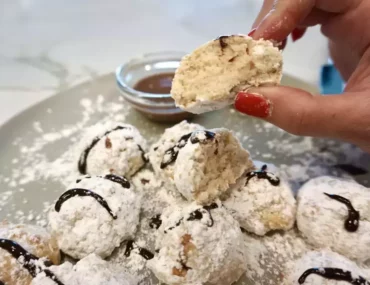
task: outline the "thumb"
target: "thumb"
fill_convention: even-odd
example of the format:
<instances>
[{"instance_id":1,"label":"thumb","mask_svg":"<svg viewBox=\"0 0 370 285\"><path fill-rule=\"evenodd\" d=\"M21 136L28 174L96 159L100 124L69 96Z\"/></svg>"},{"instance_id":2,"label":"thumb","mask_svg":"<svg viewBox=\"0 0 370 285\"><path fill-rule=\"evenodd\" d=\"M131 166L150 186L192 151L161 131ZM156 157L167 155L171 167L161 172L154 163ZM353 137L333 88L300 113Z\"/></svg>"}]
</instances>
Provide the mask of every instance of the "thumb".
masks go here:
<instances>
[{"instance_id":1,"label":"thumb","mask_svg":"<svg viewBox=\"0 0 370 285\"><path fill-rule=\"evenodd\" d=\"M238 93L235 102L235 108L240 112L257 117L262 118L291 133L297 135L328 137L345 139L349 136L348 129L351 129L351 124L349 110L354 113L355 108L349 106L356 100L347 100L347 95L325 96L311 94L303 90L289 87L280 86L278 87L262 87L249 89ZM354 129L352 120L352 129Z\"/></svg>"}]
</instances>

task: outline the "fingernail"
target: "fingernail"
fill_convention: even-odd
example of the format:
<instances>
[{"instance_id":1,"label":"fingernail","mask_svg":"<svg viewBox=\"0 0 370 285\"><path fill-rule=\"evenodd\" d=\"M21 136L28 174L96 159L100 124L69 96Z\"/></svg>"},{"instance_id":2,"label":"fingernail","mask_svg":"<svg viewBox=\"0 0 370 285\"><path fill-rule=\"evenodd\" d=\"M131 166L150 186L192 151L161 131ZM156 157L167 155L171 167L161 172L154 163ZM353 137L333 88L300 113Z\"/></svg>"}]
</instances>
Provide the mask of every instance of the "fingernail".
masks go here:
<instances>
[{"instance_id":1,"label":"fingernail","mask_svg":"<svg viewBox=\"0 0 370 285\"><path fill-rule=\"evenodd\" d=\"M284 40L279 42L280 41L274 40L269 40L273 43L274 47L276 47L281 50L283 50L286 46L287 42L287 38L285 39Z\"/></svg>"},{"instance_id":2,"label":"fingernail","mask_svg":"<svg viewBox=\"0 0 370 285\"><path fill-rule=\"evenodd\" d=\"M291 35L293 42L294 42L300 39L301 38L302 38L306 31L306 28L296 28L292 31Z\"/></svg>"},{"instance_id":3,"label":"fingernail","mask_svg":"<svg viewBox=\"0 0 370 285\"><path fill-rule=\"evenodd\" d=\"M253 33L254 34L256 30L256 28L252 29L248 34L248 36L252 37Z\"/></svg>"},{"instance_id":4,"label":"fingernail","mask_svg":"<svg viewBox=\"0 0 370 285\"><path fill-rule=\"evenodd\" d=\"M271 114L271 105L270 101L263 96L259 94L244 92L246 91L242 91L237 94L235 102L235 107L239 112L252 116L262 118L266 118L270 116Z\"/></svg>"},{"instance_id":5,"label":"fingernail","mask_svg":"<svg viewBox=\"0 0 370 285\"><path fill-rule=\"evenodd\" d=\"M278 48L281 50L284 50L285 46L286 48L287 42L287 38L285 39L281 42L278 44Z\"/></svg>"}]
</instances>

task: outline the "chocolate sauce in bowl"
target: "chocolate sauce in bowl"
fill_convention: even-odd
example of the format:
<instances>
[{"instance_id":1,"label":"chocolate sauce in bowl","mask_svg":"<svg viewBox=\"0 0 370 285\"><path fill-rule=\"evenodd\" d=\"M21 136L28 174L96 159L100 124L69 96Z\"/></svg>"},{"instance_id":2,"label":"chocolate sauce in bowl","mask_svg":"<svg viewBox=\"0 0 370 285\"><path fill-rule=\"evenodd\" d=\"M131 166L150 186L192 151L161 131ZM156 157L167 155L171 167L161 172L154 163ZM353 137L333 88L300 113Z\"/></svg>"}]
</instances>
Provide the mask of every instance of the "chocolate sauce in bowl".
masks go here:
<instances>
[{"instance_id":1,"label":"chocolate sauce in bowl","mask_svg":"<svg viewBox=\"0 0 370 285\"><path fill-rule=\"evenodd\" d=\"M133 89L142 92L154 94L170 94L172 83L172 81L174 77L174 73L159 73L161 74L157 74L146 77L142 79L134 85Z\"/></svg>"}]
</instances>

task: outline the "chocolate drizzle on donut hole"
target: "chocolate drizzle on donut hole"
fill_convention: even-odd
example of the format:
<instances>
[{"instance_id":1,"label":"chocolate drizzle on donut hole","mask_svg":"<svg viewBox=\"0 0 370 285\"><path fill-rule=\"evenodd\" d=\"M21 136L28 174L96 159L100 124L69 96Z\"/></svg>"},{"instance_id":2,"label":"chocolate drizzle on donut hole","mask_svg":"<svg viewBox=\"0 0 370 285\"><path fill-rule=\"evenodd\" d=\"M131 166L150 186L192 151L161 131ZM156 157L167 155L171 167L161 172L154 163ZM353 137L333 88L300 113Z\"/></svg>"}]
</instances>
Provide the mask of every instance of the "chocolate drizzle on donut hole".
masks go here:
<instances>
[{"instance_id":1,"label":"chocolate drizzle on donut hole","mask_svg":"<svg viewBox=\"0 0 370 285\"><path fill-rule=\"evenodd\" d=\"M341 281L345 281L351 284L356 285L370 285L370 283L362 277L360 276L356 277L358 278L353 277L351 272L349 271L345 271L341 269L337 268L327 268L321 267L319 268L311 268L307 270L302 274L298 280L299 285L300 284L304 284L305 281L308 276L312 274L315 274L327 279Z\"/></svg>"},{"instance_id":2,"label":"chocolate drizzle on donut hole","mask_svg":"<svg viewBox=\"0 0 370 285\"><path fill-rule=\"evenodd\" d=\"M72 198L76 196L86 197L91 197L95 199L102 207L104 207L113 219L117 219L117 217L113 212L109 206L106 200L98 194L90 190L81 188L74 188L67 191L60 196L55 205L55 211L58 212L60 211L63 204L63 203Z\"/></svg>"},{"instance_id":3,"label":"chocolate drizzle on donut hole","mask_svg":"<svg viewBox=\"0 0 370 285\"><path fill-rule=\"evenodd\" d=\"M248 184L250 180L254 177L256 177L259 179L265 179L269 181L271 185L275 186L279 186L280 184L280 179L274 174L266 171L267 169L267 165L263 165L260 171L253 171L249 172L246 174L247 180L245 184L246 185Z\"/></svg>"},{"instance_id":4,"label":"chocolate drizzle on donut hole","mask_svg":"<svg viewBox=\"0 0 370 285\"><path fill-rule=\"evenodd\" d=\"M42 272L48 277L54 281L58 285L64 285L50 270L43 268L53 265L51 261L47 260L42 263L44 264L38 264L40 259L23 248L21 245L14 241L8 239L4 239L0 238L0 248L6 251L14 257L29 273L32 277L36 277L38 273ZM0 282L1 285L5 283Z\"/></svg>"},{"instance_id":5,"label":"chocolate drizzle on donut hole","mask_svg":"<svg viewBox=\"0 0 370 285\"><path fill-rule=\"evenodd\" d=\"M87 174L87 159L90 152L100 140L108 135L113 132L125 129L127 129L127 127L122 126L118 126L114 128L105 132L103 135L95 137L91 142L84 150L81 155L78 162L78 169L81 174ZM141 153L142 160L147 164L148 160L143 149L140 145L136 145ZM108 142L108 144L106 139L105 143L105 147L109 149L113 148L112 147L112 143L111 141L107 136ZM131 137L127 137L126 140L132 140L133 138Z\"/></svg>"},{"instance_id":6,"label":"chocolate drizzle on donut hole","mask_svg":"<svg viewBox=\"0 0 370 285\"><path fill-rule=\"evenodd\" d=\"M344 204L347 208L348 210L348 216L345 221L344 224L344 228L349 232L356 232L359 226L360 216L360 215L359 211L356 211L351 202L347 199L341 196L332 194L324 193L327 196L332 199Z\"/></svg>"},{"instance_id":7,"label":"chocolate drizzle on donut hole","mask_svg":"<svg viewBox=\"0 0 370 285\"><path fill-rule=\"evenodd\" d=\"M209 140L213 140L214 139L216 134L212 132L205 130L200 130L182 136L176 144L172 147L165 151L160 167L163 169L167 167L169 165L176 161L179 152L181 148L185 146L189 139L192 144L199 143L205 143Z\"/></svg>"},{"instance_id":8,"label":"chocolate drizzle on donut hole","mask_svg":"<svg viewBox=\"0 0 370 285\"><path fill-rule=\"evenodd\" d=\"M220 36L215 40L218 40L222 51L229 45L226 43L226 39L230 36Z\"/></svg>"}]
</instances>

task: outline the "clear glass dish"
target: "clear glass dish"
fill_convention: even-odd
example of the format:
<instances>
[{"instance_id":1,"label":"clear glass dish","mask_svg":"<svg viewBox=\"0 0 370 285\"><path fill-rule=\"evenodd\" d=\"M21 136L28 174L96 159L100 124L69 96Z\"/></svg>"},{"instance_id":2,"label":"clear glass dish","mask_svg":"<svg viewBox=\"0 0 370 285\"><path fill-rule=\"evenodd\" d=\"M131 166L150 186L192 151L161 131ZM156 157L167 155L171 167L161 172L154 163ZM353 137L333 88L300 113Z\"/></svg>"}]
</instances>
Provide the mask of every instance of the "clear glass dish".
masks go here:
<instances>
[{"instance_id":1,"label":"clear glass dish","mask_svg":"<svg viewBox=\"0 0 370 285\"><path fill-rule=\"evenodd\" d=\"M160 52L156 53L149 53L133 59L126 63L120 66L116 70L116 79L118 87L126 101L130 103L132 107L154 121L167 122L172 123L193 117L194 115L186 112L176 107L174 101L169 94L157 94L147 93L135 90L134 87L139 81L147 77L158 74L175 72L184 54L181 52Z\"/></svg>"}]
</instances>

